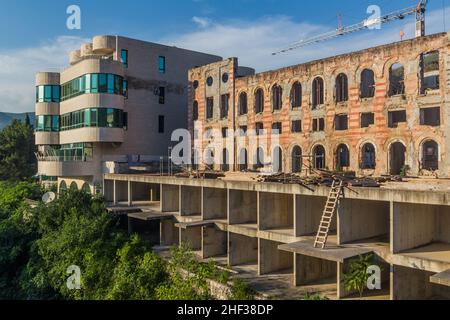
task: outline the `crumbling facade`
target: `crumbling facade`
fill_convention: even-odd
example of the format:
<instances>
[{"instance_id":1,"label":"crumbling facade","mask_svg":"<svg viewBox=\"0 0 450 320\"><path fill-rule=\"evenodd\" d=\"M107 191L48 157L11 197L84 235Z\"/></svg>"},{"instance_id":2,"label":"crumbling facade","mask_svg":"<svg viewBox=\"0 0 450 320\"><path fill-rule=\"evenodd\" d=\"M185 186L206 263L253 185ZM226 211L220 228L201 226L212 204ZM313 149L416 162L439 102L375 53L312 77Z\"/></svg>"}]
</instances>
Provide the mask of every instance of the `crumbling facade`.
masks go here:
<instances>
[{"instance_id":1,"label":"crumbling facade","mask_svg":"<svg viewBox=\"0 0 450 320\"><path fill-rule=\"evenodd\" d=\"M190 70L189 75L190 88L189 117L190 128L195 140L193 158L199 159L200 166L205 166L205 158L214 158L211 165L217 170L243 171L261 167L261 153L269 160L276 154L280 154L281 172L305 172L309 169L350 170L362 175L396 175L400 174L450 176L450 158L445 153L450 147L448 120L450 122L450 77L449 34L437 34L413 39L272 71L254 74L248 69L242 74L236 57ZM269 133L276 129L279 133L276 144L269 142L265 150L259 150L259 145L249 142L249 135L263 128ZM208 151L210 128L222 133L222 138L231 137L227 132L243 131L214 151Z\"/></svg>"},{"instance_id":2,"label":"crumbling facade","mask_svg":"<svg viewBox=\"0 0 450 320\"><path fill-rule=\"evenodd\" d=\"M57 181L59 189L82 189L89 192L101 193L103 173L118 172L122 166L155 166L158 172L161 155L167 158L168 150L171 144L171 135L174 130L187 127L187 118L188 82L186 74L189 69L199 65L220 61L220 57L198 52L117 36L97 36L89 43L83 44L79 50L74 50L70 55L70 65L60 72L41 72L36 75L36 144L38 148L38 174L41 178Z\"/></svg>"}]
</instances>

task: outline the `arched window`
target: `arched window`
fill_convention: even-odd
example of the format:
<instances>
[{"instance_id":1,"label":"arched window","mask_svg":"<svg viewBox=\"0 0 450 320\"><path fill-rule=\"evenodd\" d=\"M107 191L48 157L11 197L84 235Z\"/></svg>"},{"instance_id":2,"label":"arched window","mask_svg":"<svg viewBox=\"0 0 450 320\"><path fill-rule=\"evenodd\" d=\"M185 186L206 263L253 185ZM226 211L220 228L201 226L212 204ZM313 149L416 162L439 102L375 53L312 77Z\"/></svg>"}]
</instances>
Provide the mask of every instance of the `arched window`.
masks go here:
<instances>
[{"instance_id":1,"label":"arched window","mask_svg":"<svg viewBox=\"0 0 450 320\"><path fill-rule=\"evenodd\" d=\"M390 67L389 74L389 96L393 96L403 94L405 93L404 74L404 66L399 63L395 63Z\"/></svg>"},{"instance_id":2,"label":"arched window","mask_svg":"<svg viewBox=\"0 0 450 320\"><path fill-rule=\"evenodd\" d=\"M367 143L362 146L361 151L361 169L375 169L376 167L376 155L375 148L371 143Z\"/></svg>"},{"instance_id":3,"label":"arched window","mask_svg":"<svg viewBox=\"0 0 450 320\"><path fill-rule=\"evenodd\" d=\"M291 96L290 94L291 100L291 105L292 109L298 108L302 106L302 87L300 83L299 82L295 82L292 87L291 92Z\"/></svg>"},{"instance_id":4,"label":"arched window","mask_svg":"<svg viewBox=\"0 0 450 320\"><path fill-rule=\"evenodd\" d=\"M242 173L242 171L246 171L248 168L248 157L247 150L244 148L240 150L239 157L239 169Z\"/></svg>"},{"instance_id":5,"label":"arched window","mask_svg":"<svg viewBox=\"0 0 450 320\"><path fill-rule=\"evenodd\" d=\"M317 145L313 150L313 165L314 169L325 169L326 165L325 158L325 150L323 146L321 145Z\"/></svg>"},{"instance_id":6,"label":"arched window","mask_svg":"<svg viewBox=\"0 0 450 320\"><path fill-rule=\"evenodd\" d=\"M372 70L368 69L364 69L361 74L360 92L361 98L370 98L374 97L375 93L375 82L374 73Z\"/></svg>"},{"instance_id":7,"label":"arched window","mask_svg":"<svg viewBox=\"0 0 450 320\"><path fill-rule=\"evenodd\" d=\"M70 186L70 191L78 191L78 187L76 182L74 181L73 181Z\"/></svg>"},{"instance_id":8,"label":"arched window","mask_svg":"<svg viewBox=\"0 0 450 320\"><path fill-rule=\"evenodd\" d=\"M318 106L324 104L324 82L322 78L321 77L317 77L313 80L312 87L312 108L314 109Z\"/></svg>"},{"instance_id":9,"label":"arched window","mask_svg":"<svg viewBox=\"0 0 450 320\"><path fill-rule=\"evenodd\" d=\"M273 110L281 110L282 108L282 89L280 85L274 85L272 89L272 106Z\"/></svg>"},{"instance_id":10,"label":"arched window","mask_svg":"<svg viewBox=\"0 0 450 320\"><path fill-rule=\"evenodd\" d=\"M433 171L439 170L439 148L438 144L434 141L432 140L428 140L423 144L422 149L422 168L426 170Z\"/></svg>"},{"instance_id":11,"label":"arched window","mask_svg":"<svg viewBox=\"0 0 450 320\"><path fill-rule=\"evenodd\" d=\"M264 167L264 151L263 149L259 147L256 151L255 158L255 162L254 160L255 165L255 169L259 169Z\"/></svg>"},{"instance_id":12,"label":"arched window","mask_svg":"<svg viewBox=\"0 0 450 320\"><path fill-rule=\"evenodd\" d=\"M261 113L264 111L264 93L263 89L260 88L256 90L255 95L255 112L256 114Z\"/></svg>"},{"instance_id":13,"label":"arched window","mask_svg":"<svg viewBox=\"0 0 450 320\"><path fill-rule=\"evenodd\" d=\"M86 182L85 182L82 187L81 191L87 194L91 194L91 189L88 183Z\"/></svg>"},{"instance_id":14,"label":"arched window","mask_svg":"<svg viewBox=\"0 0 450 320\"><path fill-rule=\"evenodd\" d=\"M244 115L248 113L247 100L247 94L244 92L242 92L239 97L239 115Z\"/></svg>"},{"instance_id":15,"label":"arched window","mask_svg":"<svg viewBox=\"0 0 450 320\"><path fill-rule=\"evenodd\" d=\"M67 192L67 185L65 181L63 181L65 180L61 181L59 188L59 194L63 194Z\"/></svg>"},{"instance_id":16,"label":"arched window","mask_svg":"<svg viewBox=\"0 0 450 320\"><path fill-rule=\"evenodd\" d=\"M199 102L195 101L193 103L193 121L197 121L199 116L198 111L198 103Z\"/></svg>"},{"instance_id":17,"label":"arched window","mask_svg":"<svg viewBox=\"0 0 450 320\"><path fill-rule=\"evenodd\" d=\"M336 81L336 93L335 91L336 102L343 102L348 101L348 79L346 75L342 73L337 76Z\"/></svg>"},{"instance_id":18,"label":"arched window","mask_svg":"<svg viewBox=\"0 0 450 320\"><path fill-rule=\"evenodd\" d=\"M297 173L301 172L302 168L302 151L300 147L299 146L295 146L292 151L292 171L293 173Z\"/></svg>"},{"instance_id":19,"label":"arched window","mask_svg":"<svg viewBox=\"0 0 450 320\"><path fill-rule=\"evenodd\" d=\"M337 171L342 171L343 168L351 166L350 165L350 156L348 147L344 144L342 144L337 147L336 154L336 167Z\"/></svg>"}]
</instances>

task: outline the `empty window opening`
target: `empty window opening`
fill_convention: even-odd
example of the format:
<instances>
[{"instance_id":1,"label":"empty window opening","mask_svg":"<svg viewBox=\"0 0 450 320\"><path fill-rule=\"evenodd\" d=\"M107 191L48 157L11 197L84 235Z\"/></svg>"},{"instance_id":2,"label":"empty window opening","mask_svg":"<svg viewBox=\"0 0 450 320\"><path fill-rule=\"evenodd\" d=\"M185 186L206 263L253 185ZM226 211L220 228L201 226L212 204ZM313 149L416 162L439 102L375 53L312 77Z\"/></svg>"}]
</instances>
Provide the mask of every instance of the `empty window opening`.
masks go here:
<instances>
[{"instance_id":1,"label":"empty window opening","mask_svg":"<svg viewBox=\"0 0 450 320\"><path fill-rule=\"evenodd\" d=\"M214 150L213 148L209 148L205 150L205 154L204 161L207 166L211 167L213 166L215 161L214 162L215 157Z\"/></svg>"},{"instance_id":2,"label":"empty window opening","mask_svg":"<svg viewBox=\"0 0 450 320\"><path fill-rule=\"evenodd\" d=\"M360 88L361 98L370 98L374 97L375 93L375 81L374 74L373 70L367 69L366 69L362 71L361 75L361 79Z\"/></svg>"},{"instance_id":3,"label":"empty window opening","mask_svg":"<svg viewBox=\"0 0 450 320\"><path fill-rule=\"evenodd\" d=\"M433 171L435 171L439 169L439 148L438 144L434 141L433 140L429 140L424 143L422 149L422 168L426 170Z\"/></svg>"},{"instance_id":4,"label":"empty window opening","mask_svg":"<svg viewBox=\"0 0 450 320\"><path fill-rule=\"evenodd\" d=\"M297 173L301 172L302 168L303 161L302 154L302 150L299 146L295 146L292 151L292 171L293 173Z\"/></svg>"},{"instance_id":5,"label":"empty window opening","mask_svg":"<svg viewBox=\"0 0 450 320\"><path fill-rule=\"evenodd\" d=\"M440 108L438 107L434 107L432 108L424 108L420 109L420 124L422 125L435 126L440 126Z\"/></svg>"},{"instance_id":6,"label":"empty window opening","mask_svg":"<svg viewBox=\"0 0 450 320\"><path fill-rule=\"evenodd\" d=\"M370 125L374 125L374 113L362 113L361 116L361 128L366 128L372 126Z\"/></svg>"},{"instance_id":7,"label":"empty window opening","mask_svg":"<svg viewBox=\"0 0 450 320\"><path fill-rule=\"evenodd\" d=\"M294 133L301 133L302 131L302 121L300 120L295 120L293 121L292 122L292 127L291 125L292 130L290 130Z\"/></svg>"},{"instance_id":8,"label":"empty window opening","mask_svg":"<svg viewBox=\"0 0 450 320\"><path fill-rule=\"evenodd\" d=\"M239 131L239 136L246 136L248 127L246 126L240 126L239 129L240 133Z\"/></svg>"},{"instance_id":9,"label":"empty window opening","mask_svg":"<svg viewBox=\"0 0 450 320\"><path fill-rule=\"evenodd\" d=\"M283 170L283 155L282 150L279 146L274 148L272 156L272 168L273 172L282 172Z\"/></svg>"},{"instance_id":10,"label":"empty window opening","mask_svg":"<svg viewBox=\"0 0 450 320\"><path fill-rule=\"evenodd\" d=\"M300 83L299 82L295 82L292 87L291 92L291 105L292 109L299 108L302 106L302 87Z\"/></svg>"},{"instance_id":11,"label":"empty window opening","mask_svg":"<svg viewBox=\"0 0 450 320\"><path fill-rule=\"evenodd\" d=\"M396 63L391 66L389 74L389 80L390 84L389 91L389 96L393 96L403 94L405 93L404 76L404 67L400 63Z\"/></svg>"},{"instance_id":12,"label":"empty window opening","mask_svg":"<svg viewBox=\"0 0 450 320\"><path fill-rule=\"evenodd\" d=\"M348 130L348 115L336 115L335 118L335 130L339 131Z\"/></svg>"},{"instance_id":13,"label":"empty window opening","mask_svg":"<svg viewBox=\"0 0 450 320\"><path fill-rule=\"evenodd\" d=\"M240 94L239 99L239 115L244 115L248 113L247 100L247 94L244 92Z\"/></svg>"},{"instance_id":14,"label":"empty window opening","mask_svg":"<svg viewBox=\"0 0 450 320\"><path fill-rule=\"evenodd\" d=\"M214 116L214 98L212 97L206 99L206 119L212 119Z\"/></svg>"},{"instance_id":15,"label":"empty window opening","mask_svg":"<svg viewBox=\"0 0 450 320\"><path fill-rule=\"evenodd\" d=\"M312 108L314 109L318 107L320 105L324 104L324 82L322 78L318 77L313 80L312 89Z\"/></svg>"},{"instance_id":16,"label":"empty window opening","mask_svg":"<svg viewBox=\"0 0 450 320\"><path fill-rule=\"evenodd\" d=\"M222 153L221 166L221 171L226 172L228 172L230 169L230 160L229 153L227 149L223 149Z\"/></svg>"},{"instance_id":17,"label":"empty window opening","mask_svg":"<svg viewBox=\"0 0 450 320\"><path fill-rule=\"evenodd\" d=\"M318 119L313 119L313 132L324 131L325 129L325 122L324 118L320 118Z\"/></svg>"},{"instance_id":18,"label":"empty window opening","mask_svg":"<svg viewBox=\"0 0 450 320\"><path fill-rule=\"evenodd\" d=\"M222 138L227 138L228 136L228 129L229 128L225 127L223 128L222 129Z\"/></svg>"},{"instance_id":19,"label":"empty window opening","mask_svg":"<svg viewBox=\"0 0 450 320\"><path fill-rule=\"evenodd\" d=\"M264 133L264 127L263 123L259 122L255 124L256 135L263 135Z\"/></svg>"},{"instance_id":20,"label":"empty window opening","mask_svg":"<svg viewBox=\"0 0 450 320\"><path fill-rule=\"evenodd\" d=\"M246 171L247 171L248 167L248 154L246 149L241 149L240 153L239 154L239 169L241 172Z\"/></svg>"},{"instance_id":21,"label":"empty window opening","mask_svg":"<svg viewBox=\"0 0 450 320\"><path fill-rule=\"evenodd\" d=\"M343 144L342 144L338 146L336 153L336 169L337 171L341 171L345 168L349 167L350 165L350 155L349 150L347 146Z\"/></svg>"},{"instance_id":22,"label":"empty window opening","mask_svg":"<svg viewBox=\"0 0 450 320\"><path fill-rule=\"evenodd\" d=\"M194 101L193 106L193 121L197 121L199 116L198 111L198 102L196 101Z\"/></svg>"},{"instance_id":23,"label":"empty window opening","mask_svg":"<svg viewBox=\"0 0 450 320\"><path fill-rule=\"evenodd\" d=\"M261 113L264 111L264 94L263 89L258 89L255 93L255 112L256 114Z\"/></svg>"},{"instance_id":24,"label":"empty window opening","mask_svg":"<svg viewBox=\"0 0 450 320\"><path fill-rule=\"evenodd\" d=\"M323 146L321 145L317 145L319 146L314 147L313 152L313 163L314 169L325 169L326 164L325 159L325 150Z\"/></svg>"},{"instance_id":25,"label":"empty window opening","mask_svg":"<svg viewBox=\"0 0 450 320\"><path fill-rule=\"evenodd\" d=\"M282 108L282 90L281 86L277 85L274 85L272 89L272 102L273 110L281 110Z\"/></svg>"},{"instance_id":26,"label":"empty window opening","mask_svg":"<svg viewBox=\"0 0 450 320\"><path fill-rule=\"evenodd\" d=\"M198 170L198 165L200 164L199 151L196 149L193 150L192 159L192 169L194 170Z\"/></svg>"},{"instance_id":27,"label":"empty window opening","mask_svg":"<svg viewBox=\"0 0 450 320\"><path fill-rule=\"evenodd\" d=\"M427 91L439 89L440 85L439 80L439 51L434 51L424 54L422 54L420 60L420 70L421 90L421 94L426 94Z\"/></svg>"},{"instance_id":28,"label":"empty window opening","mask_svg":"<svg viewBox=\"0 0 450 320\"><path fill-rule=\"evenodd\" d=\"M390 174L393 175L400 175L405 166L406 152L406 147L400 142L395 142L397 143L393 143L390 147L389 153L390 159L389 163L390 165Z\"/></svg>"},{"instance_id":29,"label":"empty window opening","mask_svg":"<svg viewBox=\"0 0 450 320\"><path fill-rule=\"evenodd\" d=\"M399 123L406 123L406 111L404 110L400 110L402 111L393 111L388 113L388 127L391 128L397 128Z\"/></svg>"},{"instance_id":30,"label":"empty window opening","mask_svg":"<svg viewBox=\"0 0 450 320\"><path fill-rule=\"evenodd\" d=\"M282 124L281 122L277 122L272 124L272 134L279 135L277 134L282 134Z\"/></svg>"},{"instance_id":31,"label":"empty window opening","mask_svg":"<svg viewBox=\"0 0 450 320\"><path fill-rule=\"evenodd\" d=\"M336 98L336 102L343 102L348 101L348 79L346 75L342 73L337 76L336 81L336 90L335 94Z\"/></svg>"},{"instance_id":32,"label":"empty window opening","mask_svg":"<svg viewBox=\"0 0 450 320\"><path fill-rule=\"evenodd\" d=\"M375 169L376 167L376 155L375 148L371 143L367 143L362 147L361 152L361 169Z\"/></svg>"}]
</instances>

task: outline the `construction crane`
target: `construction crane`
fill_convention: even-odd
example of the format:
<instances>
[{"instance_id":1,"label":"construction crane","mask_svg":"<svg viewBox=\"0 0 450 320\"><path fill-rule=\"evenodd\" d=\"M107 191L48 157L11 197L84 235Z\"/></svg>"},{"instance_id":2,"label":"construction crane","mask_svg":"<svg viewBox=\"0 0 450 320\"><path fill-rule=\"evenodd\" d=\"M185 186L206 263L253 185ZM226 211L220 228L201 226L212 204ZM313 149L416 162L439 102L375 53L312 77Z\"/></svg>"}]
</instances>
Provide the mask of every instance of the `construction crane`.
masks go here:
<instances>
[{"instance_id":1,"label":"construction crane","mask_svg":"<svg viewBox=\"0 0 450 320\"><path fill-rule=\"evenodd\" d=\"M271 55L277 55L298 49L307 46L318 43L323 42L342 36L364 30L369 29L382 24L397 20L401 20L410 15L416 15L416 37L425 36L425 14L427 5L429 0L421 0L417 6L410 7L396 11L380 17L379 18L367 19L359 23L345 27L339 26L336 30L308 39L299 41L289 46L289 47L274 53Z\"/></svg>"}]
</instances>

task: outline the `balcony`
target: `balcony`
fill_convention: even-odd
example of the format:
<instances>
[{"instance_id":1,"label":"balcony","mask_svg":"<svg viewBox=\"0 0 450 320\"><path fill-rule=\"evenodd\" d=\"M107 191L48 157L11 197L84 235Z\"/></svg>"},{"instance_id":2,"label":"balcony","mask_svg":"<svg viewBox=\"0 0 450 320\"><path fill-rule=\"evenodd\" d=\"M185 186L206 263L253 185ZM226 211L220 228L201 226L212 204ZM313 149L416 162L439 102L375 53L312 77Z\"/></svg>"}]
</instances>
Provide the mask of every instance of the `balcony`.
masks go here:
<instances>
[{"instance_id":1,"label":"balcony","mask_svg":"<svg viewBox=\"0 0 450 320\"><path fill-rule=\"evenodd\" d=\"M124 128L101 128L91 127L89 128L82 128L60 132L60 144L64 144L79 143L83 142L86 143L120 143L124 142Z\"/></svg>"}]
</instances>

